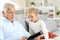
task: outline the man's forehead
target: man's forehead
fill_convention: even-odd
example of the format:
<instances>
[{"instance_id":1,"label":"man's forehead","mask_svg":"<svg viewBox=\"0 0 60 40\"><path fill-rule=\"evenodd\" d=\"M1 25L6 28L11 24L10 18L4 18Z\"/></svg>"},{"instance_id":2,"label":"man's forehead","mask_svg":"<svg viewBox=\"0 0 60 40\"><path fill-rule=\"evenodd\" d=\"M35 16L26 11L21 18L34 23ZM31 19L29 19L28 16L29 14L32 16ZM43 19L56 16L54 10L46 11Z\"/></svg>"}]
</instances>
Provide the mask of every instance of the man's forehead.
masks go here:
<instances>
[{"instance_id":1,"label":"man's forehead","mask_svg":"<svg viewBox=\"0 0 60 40\"><path fill-rule=\"evenodd\" d=\"M15 8L10 6L9 6L8 5L7 10L15 10Z\"/></svg>"}]
</instances>

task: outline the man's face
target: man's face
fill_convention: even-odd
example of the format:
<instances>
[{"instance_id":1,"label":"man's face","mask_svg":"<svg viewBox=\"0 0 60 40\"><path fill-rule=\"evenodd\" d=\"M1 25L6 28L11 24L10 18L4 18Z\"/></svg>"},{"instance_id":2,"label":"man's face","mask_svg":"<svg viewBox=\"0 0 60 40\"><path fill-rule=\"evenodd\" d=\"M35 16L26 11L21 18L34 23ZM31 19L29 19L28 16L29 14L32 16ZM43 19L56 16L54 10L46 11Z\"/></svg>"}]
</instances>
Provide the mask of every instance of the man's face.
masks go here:
<instances>
[{"instance_id":1,"label":"man's face","mask_svg":"<svg viewBox=\"0 0 60 40\"><path fill-rule=\"evenodd\" d=\"M13 22L15 13L15 8L10 6L9 6L6 11L7 12L4 12L3 16L4 14L4 18L5 17L12 22Z\"/></svg>"},{"instance_id":2,"label":"man's face","mask_svg":"<svg viewBox=\"0 0 60 40\"><path fill-rule=\"evenodd\" d=\"M29 20L29 21L34 22L37 20L37 16L33 13L28 13L27 16Z\"/></svg>"}]
</instances>

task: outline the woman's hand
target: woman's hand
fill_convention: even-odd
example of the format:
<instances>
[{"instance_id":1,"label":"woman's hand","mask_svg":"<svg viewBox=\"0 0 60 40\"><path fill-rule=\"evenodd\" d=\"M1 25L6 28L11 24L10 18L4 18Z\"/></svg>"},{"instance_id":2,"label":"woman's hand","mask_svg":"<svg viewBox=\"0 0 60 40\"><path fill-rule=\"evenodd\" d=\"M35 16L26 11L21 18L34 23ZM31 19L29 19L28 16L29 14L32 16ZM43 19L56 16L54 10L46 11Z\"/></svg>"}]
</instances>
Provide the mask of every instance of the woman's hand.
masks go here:
<instances>
[{"instance_id":1,"label":"woman's hand","mask_svg":"<svg viewBox=\"0 0 60 40\"><path fill-rule=\"evenodd\" d=\"M33 40L44 40L45 39L43 35L41 35L37 37Z\"/></svg>"}]
</instances>

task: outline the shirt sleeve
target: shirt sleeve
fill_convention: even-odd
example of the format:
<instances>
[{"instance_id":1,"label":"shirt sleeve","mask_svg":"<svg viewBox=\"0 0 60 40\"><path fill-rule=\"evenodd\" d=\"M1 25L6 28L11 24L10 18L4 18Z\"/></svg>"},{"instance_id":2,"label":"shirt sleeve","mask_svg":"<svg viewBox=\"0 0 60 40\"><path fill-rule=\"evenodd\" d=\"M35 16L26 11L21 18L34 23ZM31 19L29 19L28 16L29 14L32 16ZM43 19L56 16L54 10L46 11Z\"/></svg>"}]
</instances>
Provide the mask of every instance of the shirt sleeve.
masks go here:
<instances>
[{"instance_id":1,"label":"shirt sleeve","mask_svg":"<svg viewBox=\"0 0 60 40\"><path fill-rule=\"evenodd\" d=\"M1 26L0 28L0 40L4 40L4 37L3 32Z\"/></svg>"},{"instance_id":2,"label":"shirt sleeve","mask_svg":"<svg viewBox=\"0 0 60 40\"><path fill-rule=\"evenodd\" d=\"M22 28L24 35L25 33L25 36L29 37L31 34L25 30L25 29L22 24L20 24L21 30Z\"/></svg>"},{"instance_id":3,"label":"shirt sleeve","mask_svg":"<svg viewBox=\"0 0 60 40\"><path fill-rule=\"evenodd\" d=\"M42 21L41 20L41 25L44 36L45 36L45 40L48 40L49 39L48 32L48 31L44 22Z\"/></svg>"}]
</instances>

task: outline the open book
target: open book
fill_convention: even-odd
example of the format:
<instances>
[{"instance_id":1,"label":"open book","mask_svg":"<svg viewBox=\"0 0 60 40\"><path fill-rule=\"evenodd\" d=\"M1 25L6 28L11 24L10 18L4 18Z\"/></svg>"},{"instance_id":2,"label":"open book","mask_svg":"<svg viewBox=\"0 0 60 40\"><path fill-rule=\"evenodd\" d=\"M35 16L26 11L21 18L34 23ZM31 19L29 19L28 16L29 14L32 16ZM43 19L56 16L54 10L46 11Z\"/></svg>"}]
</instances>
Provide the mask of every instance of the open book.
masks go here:
<instances>
[{"instance_id":1,"label":"open book","mask_svg":"<svg viewBox=\"0 0 60 40\"><path fill-rule=\"evenodd\" d=\"M35 34L30 36L27 40L32 40L37 37L43 34L43 32L41 31Z\"/></svg>"}]
</instances>

